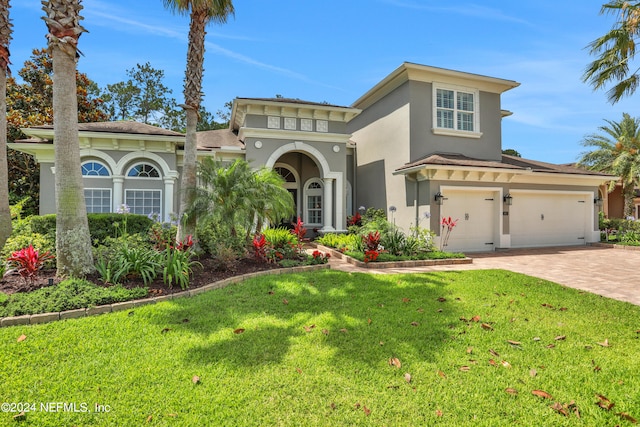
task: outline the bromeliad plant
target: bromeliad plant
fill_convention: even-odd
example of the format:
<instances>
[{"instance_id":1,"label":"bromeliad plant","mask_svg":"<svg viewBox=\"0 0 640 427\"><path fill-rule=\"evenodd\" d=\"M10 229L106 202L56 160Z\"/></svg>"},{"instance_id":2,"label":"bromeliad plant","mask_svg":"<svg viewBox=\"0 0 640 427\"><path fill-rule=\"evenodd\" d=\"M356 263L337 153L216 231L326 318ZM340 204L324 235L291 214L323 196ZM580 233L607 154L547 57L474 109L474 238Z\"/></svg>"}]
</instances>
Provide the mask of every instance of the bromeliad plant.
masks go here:
<instances>
[{"instance_id":1,"label":"bromeliad plant","mask_svg":"<svg viewBox=\"0 0 640 427\"><path fill-rule=\"evenodd\" d=\"M26 283L31 284L34 280L39 272L47 261L52 261L55 257L48 251L41 253L31 245L27 247L14 252L11 255L7 260L10 268L16 269L19 275L24 278Z\"/></svg>"},{"instance_id":2,"label":"bromeliad plant","mask_svg":"<svg viewBox=\"0 0 640 427\"><path fill-rule=\"evenodd\" d=\"M290 232L296 237L297 241L297 248L299 253L303 252L302 251L303 242L305 238L307 230L304 226L304 224L300 217L298 217L294 229Z\"/></svg>"},{"instance_id":3,"label":"bromeliad plant","mask_svg":"<svg viewBox=\"0 0 640 427\"><path fill-rule=\"evenodd\" d=\"M367 236L363 236L363 242L365 249L364 263L367 263L372 261L376 261L380 253L380 234L378 230L374 232L370 232Z\"/></svg>"},{"instance_id":4,"label":"bromeliad plant","mask_svg":"<svg viewBox=\"0 0 640 427\"><path fill-rule=\"evenodd\" d=\"M442 229L441 234L440 248L441 252L448 244L448 241L451 233L457 223L458 219L454 220L450 217L443 217L441 221L441 225Z\"/></svg>"}]
</instances>

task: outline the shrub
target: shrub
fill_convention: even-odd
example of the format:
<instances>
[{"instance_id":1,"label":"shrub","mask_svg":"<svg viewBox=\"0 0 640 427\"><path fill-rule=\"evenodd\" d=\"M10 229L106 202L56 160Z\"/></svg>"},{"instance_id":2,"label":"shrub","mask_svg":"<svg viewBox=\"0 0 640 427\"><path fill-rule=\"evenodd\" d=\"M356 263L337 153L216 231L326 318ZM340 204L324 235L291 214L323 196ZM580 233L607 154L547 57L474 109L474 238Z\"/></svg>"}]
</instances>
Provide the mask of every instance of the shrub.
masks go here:
<instances>
[{"instance_id":1,"label":"shrub","mask_svg":"<svg viewBox=\"0 0 640 427\"><path fill-rule=\"evenodd\" d=\"M234 271L239 257L236 249L228 245L225 245L224 242L219 242L214 249L214 253L213 257L216 263L216 268L220 270L225 270Z\"/></svg>"},{"instance_id":2,"label":"shrub","mask_svg":"<svg viewBox=\"0 0 640 427\"><path fill-rule=\"evenodd\" d=\"M9 296L5 304L0 306L0 317L63 311L98 305L110 304L145 297L148 292L146 288L139 288L127 289L121 286L102 287L82 279L67 279L54 286L45 287L28 293L15 293Z\"/></svg>"},{"instance_id":3,"label":"shrub","mask_svg":"<svg viewBox=\"0 0 640 427\"><path fill-rule=\"evenodd\" d=\"M316 239L316 243L317 242L325 246L331 247L341 252L358 250L361 246L361 239L359 235L353 234L344 234L328 233Z\"/></svg>"},{"instance_id":4,"label":"shrub","mask_svg":"<svg viewBox=\"0 0 640 427\"><path fill-rule=\"evenodd\" d=\"M236 259L244 254L247 241L242 237L232 235L231 231L223 226L213 218L209 218L198 222L196 235L198 236L200 247L207 253L215 258L218 249L223 247L231 249L235 255Z\"/></svg>"},{"instance_id":5,"label":"shrub","mask_svg":"<svg viewBox=\"0 0 640 427\"><path fill-rule=\"evenodd\" d=\"M128 243L124 243L124 245L106 248L96 259L96 269L105 283L112 283L117 284L128 278L141 278L146 286L156 278L161 268L161 253L148 246L129 245ZM116 242L124 240L124 238L112 239Z\"/></svg>"},{"instance_id":6,"label":"shrub","mask_svg":"<svg viewBox=\"0 0 640 427\"><path fill-rule=\"evenodd\" d=\"M10 268L15 268L20 276L24 278L27 283L32 283L38 273L43 267L46 261L52 260L54 257L48 252L40 252L31 245L26 248L13 252L7 260Z\"/></svg>"},{"instance_id":7,"label":"shrub","mask_svg":"<svg viewBox=\"0 0 640 427\"><path fill-rule=\"evenodd\" d=\"M146 236L155 221L144 215L133 214L103 213L91 213L87 215L91 238L95 245L102 243L108 237L116 237L122 233L124 227L123 220L126 216L126 234L141 234ZM31 227L33 232L43 234L53 234L55 242L56 218L56 214L50 214L46 215L31 217Z\"/></svg>"},{"instance_id":8,"label":"shrub","mask_svg":"<svg viewBox=\"0 0 640 427\"><path fill-rule=\"evenodd\" d=\"M1 306L5 305L9 298L10 297L6 294L2 292L0 292L0 306Z\"/></svg>"},{"instance_id":9,"label":"shrub","mask_svg":"<svg viewBox=\"0 0 640 427\"><path fill-rule=\"evenodd\" d=\"M55 255L55 235L48 235L30 232L30 227L28 226L20 230L15 230L11 237L7 240L4 247L1 252L3 261L14 252L26 247L30 246L42 253L47 252Z\"/></svg>"}]
</instances>

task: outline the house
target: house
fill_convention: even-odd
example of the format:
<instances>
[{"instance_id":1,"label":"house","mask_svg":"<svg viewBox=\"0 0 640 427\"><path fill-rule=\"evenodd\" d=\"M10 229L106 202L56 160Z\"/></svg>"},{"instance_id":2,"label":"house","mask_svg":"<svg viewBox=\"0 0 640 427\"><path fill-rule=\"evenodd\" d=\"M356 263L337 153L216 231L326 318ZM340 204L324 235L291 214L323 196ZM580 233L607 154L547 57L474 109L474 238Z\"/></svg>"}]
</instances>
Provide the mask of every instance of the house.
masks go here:
<instances>
[{"instance_id":1,"label":"house","mask_svg":"<svg viewBox=\"0 0 640 427\"><path fill-rule=\"evenodd\" d=\"M279 171L296 204L296 211L309 228L322 232L346 229L346 218L361 206L386 209L389 219L406 230L416 224L440 232L440 218L450 216L459 221L448 242L449 251L484 251L502 248L561 245L581 245L599 240L597 213L598 186L612 177L563 165L552 164L502 155L501 121L512 113L501 108L501 94L520 85L514 81L409 63L403 64L348 107L283 98L235 98L229 129L198 133L198 155L228 159L243 158L256 168L266 166ZM125 202L135 213L156 213L165 219L177 210L179 179L182 164L184 135L139 123L113 122L81 124L79 130L87 206L90 211L112 211ZM52 126L40 126L23 130L31 139L14 143L9 146L35 156L41 167L41 213L54 212Z\"/></svg>"}]
</instances>

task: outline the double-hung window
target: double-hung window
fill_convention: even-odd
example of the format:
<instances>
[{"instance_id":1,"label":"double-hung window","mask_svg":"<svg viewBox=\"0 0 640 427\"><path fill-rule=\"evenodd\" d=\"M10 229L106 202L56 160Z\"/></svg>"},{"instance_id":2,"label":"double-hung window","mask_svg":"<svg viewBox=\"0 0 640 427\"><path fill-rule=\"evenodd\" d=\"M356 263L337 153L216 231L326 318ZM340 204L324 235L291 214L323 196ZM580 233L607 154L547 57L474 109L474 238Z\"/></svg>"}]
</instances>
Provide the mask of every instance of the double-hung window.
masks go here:
<instances>
[{"instance_id":1,"label":"double-hung window","mask_svg":"<svg viewBox=\"0 0 640 427\"><path fill-rule=\"evenodd\" d=\"M451 86L442 86L434 84L434 120L433 133L440 134L473 137L477 138L481 136L479 125L479 92L474 89Z\"/></svg>"}]
</instances>

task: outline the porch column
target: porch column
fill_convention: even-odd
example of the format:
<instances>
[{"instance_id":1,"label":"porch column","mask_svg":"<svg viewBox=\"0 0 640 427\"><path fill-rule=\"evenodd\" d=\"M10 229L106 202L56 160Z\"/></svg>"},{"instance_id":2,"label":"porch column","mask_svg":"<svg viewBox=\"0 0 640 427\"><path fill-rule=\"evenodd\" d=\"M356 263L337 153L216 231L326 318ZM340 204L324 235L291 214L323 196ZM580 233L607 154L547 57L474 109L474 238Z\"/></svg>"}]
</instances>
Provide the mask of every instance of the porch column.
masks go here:
<instances>
[{"instance_id":1,"label":"porch column","mask_svg":"<svg viewBox=\"0 0 640 427\"><path fill-rule=\"evenodd\" d=\"M113 185L113 201L112 199L113 207L112 212L116 212L122 206L124 202L123 195L123 190L124 176L120 175L115 175L112 177Z\"/></svg>"},{"instance_id":2,"label":"porch column","mask_svg":"<svg viewBox=\"0 0 640 427\"><path fill-rule=\"evenodd\" d=\"M164 177L164 211L163 220L167 222L171 222L171 214L176 214L174 207L174 189L175 183L177 179L177 172L171 171L173 172Z\"/></svg>"},{"instance_id":3,"label":"porch column","mask_svg":"<svg viewBox=\"0 0 640 427\"><path fill-rule=\"evenodd\" d=\"M333 188L334 178L323 178L323 188L324 192L323 197L323 231L334 231L335 229L333 226Z\"/></svg>"}]
</instances>

